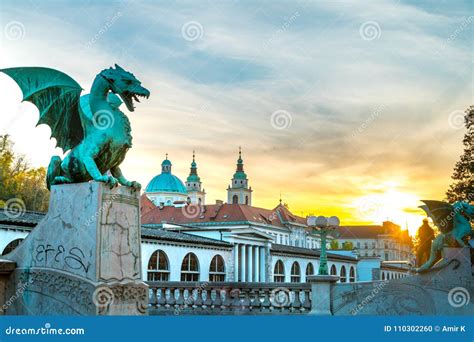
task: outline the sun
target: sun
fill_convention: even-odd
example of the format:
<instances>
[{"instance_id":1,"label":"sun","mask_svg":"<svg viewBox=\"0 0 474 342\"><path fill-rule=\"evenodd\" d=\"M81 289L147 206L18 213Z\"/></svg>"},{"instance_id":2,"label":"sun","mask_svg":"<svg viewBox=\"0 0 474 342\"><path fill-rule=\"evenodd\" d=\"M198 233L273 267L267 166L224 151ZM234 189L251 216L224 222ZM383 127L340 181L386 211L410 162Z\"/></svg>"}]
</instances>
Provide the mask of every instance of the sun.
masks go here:
<instances>
[{"instance_id":1,"label":"sun","mask_svg":"<svg viewBox=\"0 0 474 342\"><path fill-rule=\"evenodd\" d=\"M422 210L418 208L420 201L419 197L415 194L397 190L397 182L386 182L371 191L366 195L359 197L353 202L353 206L356 210L356 215L359 220L367 223L376 224L380 224L384 221L391 221L399 225L404 229L408 229L410 235L414 236L424 217L426 216Z\"/></svg>"}]
</instances>

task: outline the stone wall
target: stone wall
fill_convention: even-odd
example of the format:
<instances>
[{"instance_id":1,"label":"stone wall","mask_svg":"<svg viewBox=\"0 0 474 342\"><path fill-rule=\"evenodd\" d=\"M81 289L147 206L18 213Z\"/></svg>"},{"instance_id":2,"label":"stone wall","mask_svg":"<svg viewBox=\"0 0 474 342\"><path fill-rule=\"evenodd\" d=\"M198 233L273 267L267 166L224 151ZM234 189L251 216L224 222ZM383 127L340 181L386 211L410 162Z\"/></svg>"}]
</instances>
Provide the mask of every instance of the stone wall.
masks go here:
<instances>
[{"instance_id":1,"label":"stone wall","mask_svg":"<svg viewBox=\"0 0 474 342\"><path fill-rule=\"evenodd\" d=\"M444 260L427 272L420 274L414 274L405 278L362 283L346 284L335 284L332 288L333 299L332 304L332 314L337 315L474 315L474 289L473 276L470 252L470 248L444 248Z\"/></svg>"},{"instance_id":2,"label":"stone wall","mask_svg":"<svg viewBox=\"0 0 474 342\"><path fill-rule=\"evenodd\" d=\"M147 287L141 279L139 194L126 187L118 187L111 189L103 183L90 182L86 183L53 186L51 190L50 205L48 213L45 217L20 245L11 253L5 256L6 259L16 262L17 266L10 278L7 288L7 296L15 296L20 286L25 286L24 292L7 308L7 314L30 315L69 314L145 314L147 303Z\"/></svg>"}]
</instances>

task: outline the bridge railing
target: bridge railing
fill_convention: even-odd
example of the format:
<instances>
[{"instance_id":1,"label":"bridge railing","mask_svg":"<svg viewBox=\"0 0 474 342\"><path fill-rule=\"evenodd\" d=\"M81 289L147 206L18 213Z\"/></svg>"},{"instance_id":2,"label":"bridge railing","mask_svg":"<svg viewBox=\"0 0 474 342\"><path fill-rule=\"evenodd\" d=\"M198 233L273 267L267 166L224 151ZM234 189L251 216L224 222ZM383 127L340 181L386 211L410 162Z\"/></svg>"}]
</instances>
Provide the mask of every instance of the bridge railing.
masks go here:
<instances>
[{"instance_id":1,"label":"bridge railing","mask_svg":"<svg viewBox=\"0 0 474 342\"><path fill-rule=\"evenodd\" d=\"M252 283L230 282L146 282L149 286L149 315L186 315L227 314L231 315L260 314L308 314L311 310L311 285L307 283Z\"/></svg>"}]
</instances>

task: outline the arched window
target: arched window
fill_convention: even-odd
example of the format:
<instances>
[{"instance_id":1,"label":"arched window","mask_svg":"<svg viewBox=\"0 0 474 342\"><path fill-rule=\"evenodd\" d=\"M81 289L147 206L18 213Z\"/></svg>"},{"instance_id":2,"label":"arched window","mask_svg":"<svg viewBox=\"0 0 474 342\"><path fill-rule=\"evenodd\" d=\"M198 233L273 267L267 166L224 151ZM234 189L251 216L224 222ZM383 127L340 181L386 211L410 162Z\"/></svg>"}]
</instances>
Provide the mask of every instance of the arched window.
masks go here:
<instances>
[{"instance_id":1,"label":"arched window","mask_svg":"<svg viewBox=\"0 0 474 342\"><path fill-rule=\"evenodd\" d=\"M307 280L308 276L310 276L314 275L314 268L312 263L308 263L307 267L306 268L306 281L309 281Z\"/></svg>"},{"instance_id":2,"label":"arched window","mask_svg":"<svg viewBox=\"0 0 474 342\"><path fill-rule=\"evenodd\" d=\"M181 281L198 281L199 279L199 265L198 260L195 254L191 253L188 253L184 258L182 263L181 270Z\"/></svg>"},{"instance_id":3,"label":"arched window","mask_svg":"<svg viewBox=\"0 0 474 342\"><path fill-rule=\"evenodd\" d=\"M345 266L343 265L340 270L340 281L341 283L345 283L347 281L347 277L346 270Z\"/></svg>"},{"instance_id":4,"label":"arched window","mask_svg":"<svg viewBox=\"0 0 474 342\"><path fill-rule=\"evenodd\" d=\"M301 275L299 263L295 261L292 265L291 270L291 282L300 282L301 279Z\"/></svg>"},{"instance_id":5,"label":"arched window","mask_svg":"<svg viewBox=\"0 0 474 342\"><path fill-rule=\"evenodd\" d=\"M382 280L385 280L385 272L382 272Z\"/></svg>"},{"instance_id":6,"label":"arched window","mask_svg":"<svg viewBox=\"0 0 474 342\"><path fill-rule=\"evenodd\" d=\"M232 203L234 204L238 204L238 196L237 195L233 195L232 199Z\"/></svg>"},{"instance_id":7,"label":"arched window","mask_svg":"<svg viewBox=\"0 0 474 342\"><path fill-rule=\"evenodd\" d=\"M148 267L147 277L148 281L169 281L169 264L168 259L165 253L161 250L156 250L151 256L149 260Z\"/></svg>"},{"instance_id":8,"label":"arched window","mask_svg":"<svg viewBox=\"0 0 474 342\"><path fill-rule=\"evenodd\" d=\"M355 282L355 269L352 265L350 268L349 278L349 282Z\"/></svg>"},{"instance_id":9,"label":"arched window","mask_svg":"<svg viewBox=\"0 0 474 342\"><path fill-rule=\"evenodd\" d=\"M212 283L213 282L225 281L225 270L224 259L219 255L215 255L211 261L209 273L209 279Z\"/></svg>"},{"instance_id":10,"label":"arched window","mask_svg":"<svg viewBox=\"0 0 474 342\"><path fill-rule=\"evenodd\" d=\"M2 255L5 255L13 251L23 240L22 238L18 238L20 239L16 239L7 244L7 245L4 249L2 253Z\"/></svg>"},{"instance_id":11,"label":"arched window","mask_svg":"<svg viewBox=\"0 0 474 342\"><path fill-rule=\"evenodd\" d=\"M245 204L248 205L249 203L249 197L247 196L245 196Z\"/></svg>"},{"instance_id":12,"label":"arched window","mask_svg":"<svg viewBox=\"0 0 474 342\"><path fill-rule=\"evenodd\" d=\"M337 270L335 265L332 265L330 269L330 275L337 275Z\"/></svg>"},{"instance_id":13,"label":"arched window","mask_svg":"<svg viewBox=\"0 0 474 342\"><path fill-rule=\"evenodd\" d=\"M285 274L284 265L282 261L280 260L278 260L275 265L274 270L274 282L284 282L285 280Z\"/></svg>"}]
</instances>

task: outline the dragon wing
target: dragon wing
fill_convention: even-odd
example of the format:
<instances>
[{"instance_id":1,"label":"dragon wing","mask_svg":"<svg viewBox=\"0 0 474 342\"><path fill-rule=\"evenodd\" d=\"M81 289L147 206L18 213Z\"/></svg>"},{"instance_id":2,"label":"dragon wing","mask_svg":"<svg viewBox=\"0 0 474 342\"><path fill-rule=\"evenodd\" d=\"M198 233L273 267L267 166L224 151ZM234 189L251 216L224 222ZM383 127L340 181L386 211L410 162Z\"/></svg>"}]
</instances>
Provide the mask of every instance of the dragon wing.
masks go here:
<instances>
[{"instance_id":1,"label":"dragon wing","mask_svg":"<svg viewBox=\"0 0 474 342\"><path fill-rule=\"evenodd\" d=\"M426 200L421 200L426 204L419 207L426 212L428 216L432 218L435 225L439 228L442 233L447 233L453 229L453 221L455 212L454 207L450 204L442 201Z\"/></svg>"},{"instance_id":2,"label":"dragon wing","mask_svg":"<svg viewBox=\"0 0 474 342\"><path fill-rule=\"evenodd\" d=\"M67 75L54 69L39 67L18 67L14 68L0 69L0 71L8 75L18 84L22 91L23 95L23 101L28 101L36 105L40 113L40 117L37 125L42 124L47 124L51 129L51 137L55 138L58 146L62 148L64 152L76 146L84 137L84 132L79 111L79 100L82 89L79 84Z\"/></svg>"}]
</instances>

